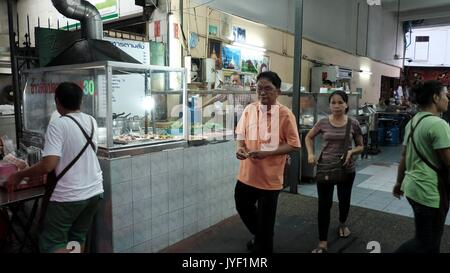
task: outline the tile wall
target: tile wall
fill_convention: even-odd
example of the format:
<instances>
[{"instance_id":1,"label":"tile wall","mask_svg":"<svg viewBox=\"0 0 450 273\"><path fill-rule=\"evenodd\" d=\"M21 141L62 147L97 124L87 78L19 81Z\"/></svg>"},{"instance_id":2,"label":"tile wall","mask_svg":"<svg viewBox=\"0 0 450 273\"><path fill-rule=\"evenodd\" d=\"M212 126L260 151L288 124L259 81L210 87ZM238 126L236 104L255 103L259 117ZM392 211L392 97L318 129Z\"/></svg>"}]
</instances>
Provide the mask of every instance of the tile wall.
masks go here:
<instances>
[{"instance_id":1,"label":"tile wall","mask_svg":"<svg viewBox=\"0 0 450 273\"><path fill-rule=\"evenodd\" d=\"M109 160L103 159L100 166L111 175L105 175L105 183L111 183L110 199L112 211L112 252L157 252L167 247L199 232L227 218L236 214L234 203L234 189L239 162L235 157L235 144L232 140L227 142L202 146L176 149L138 156L120 158ZM103 167L109 164L109 168Z\"/></svg>"}]
</instances>

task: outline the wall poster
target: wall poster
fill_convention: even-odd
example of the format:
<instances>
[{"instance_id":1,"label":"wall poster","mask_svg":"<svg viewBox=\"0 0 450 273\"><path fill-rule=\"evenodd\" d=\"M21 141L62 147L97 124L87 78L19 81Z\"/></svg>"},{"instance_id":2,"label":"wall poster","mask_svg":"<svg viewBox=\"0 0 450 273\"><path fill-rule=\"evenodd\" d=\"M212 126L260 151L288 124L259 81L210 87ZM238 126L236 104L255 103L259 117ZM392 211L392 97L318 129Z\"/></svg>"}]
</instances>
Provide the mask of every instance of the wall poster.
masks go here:
<instances>
[{"instance_id":1,"label":"wall poster","mask_svg":"<svg viewBox=\"0 0 450 273\"><path fill-rule=\"evenodd\" d=\"M209 39L209 43L208 58L216 59L215 60L215 66L216 70L218 70L222 69L222 57L221 42L217 40L211 39Z\"/></svg>"},{"instance_id":2,"label":"wall poster","mask_svg":"<svg viewBox=\"0 0 450 273\"><path fill-rule=\"evenodd\" d=\"M261 72L269 70L269 56L264 55L260 53L245 49L242 49L241 56L241 70L242 72L257 73L261 73Z\"/></svg>"},{"instance_id":3,"label":"wall poster","mask_svg":"<svg viewBox=\"0 0 450 273\"><path fill-rule=\"evenodd\" d=\"M241 51L239 48L231 46L223 46L222 49L222 68L227 69L236 70L240 70L241 62Z\"/></svg>"},{"instance_id":4,"label":"wall poster","mask_svg":"<svg viewBox=\"0 0 450 273\"><path fill-rule=\"evenodd\" d=\"M246 40L246 30L243 28L237 26L233 26L233 39L234 41L244 43Z\"/></svg>"},{"instance_id":5,"label":"wall poster","mask_svg":"<svg viewBox=\"0 0 450 273\"><path fill-rule=\"evenodd\" d=\"M218 25L214 24L209 24L208 29L208 35L210 36L219 37L219 29Z\"/></svg>"}]
</instances>

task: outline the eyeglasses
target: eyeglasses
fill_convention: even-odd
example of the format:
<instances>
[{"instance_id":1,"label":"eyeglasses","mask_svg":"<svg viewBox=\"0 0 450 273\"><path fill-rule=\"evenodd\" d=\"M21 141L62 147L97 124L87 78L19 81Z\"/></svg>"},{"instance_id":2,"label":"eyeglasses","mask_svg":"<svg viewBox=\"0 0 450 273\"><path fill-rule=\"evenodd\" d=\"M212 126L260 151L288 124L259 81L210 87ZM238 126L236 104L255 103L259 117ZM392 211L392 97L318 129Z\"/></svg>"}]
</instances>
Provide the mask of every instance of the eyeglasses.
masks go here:
<instances>
[{"instance_id":1,"label":"eyeglasses","mask_svg":"<svg viewBox=\"0 0 450 273\"><path fill-rule=\"evenodd\" d=\"M263 92L268 93L278 90L275 87L268 85L264 86L257 86L257 92L260 92L258 93L265 91Z\"/></svg>"}]
</instances>

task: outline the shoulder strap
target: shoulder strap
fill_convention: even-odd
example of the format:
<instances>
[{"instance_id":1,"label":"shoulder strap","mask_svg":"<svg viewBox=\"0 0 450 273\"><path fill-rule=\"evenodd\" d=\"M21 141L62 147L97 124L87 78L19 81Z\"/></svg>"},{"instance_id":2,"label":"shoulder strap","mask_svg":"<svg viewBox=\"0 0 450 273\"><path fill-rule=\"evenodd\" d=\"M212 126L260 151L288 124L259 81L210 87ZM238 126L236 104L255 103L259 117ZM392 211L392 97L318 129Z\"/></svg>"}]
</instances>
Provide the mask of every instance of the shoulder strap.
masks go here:
<instances>
[{"instance_id":1,"label":"shoulder strap","mask_svg":"<svg viewBox=\"0 0 450 273\"><path fill-rule=\"evenodd\" d=\"M343 156L345 159L346 155L346 152L348 149L350 138L350 131L352 124L352 119L349 117L347 117L347 122L346 131L344 139L344 145L342 151Z\"/></svg>"},{"instance_id":2,"label":"shoulder strap","mask_svg":"<svg viewBox=\"0 0 450 273\"><path fill-rule=\"evenodd\" d=\"M411 120L411 127L409 136L408 141L411 140L413 144L414 149L421 160L425 163L438 174L439 174L440 170L435 166L425 157L420 153L417 147L413 137L414 131L415 129L422 120L427 117L432 116L431 114L427 114L427 115L422 116L417 122L415 126L413 126L413 120Z\"/></svg>"},{"instance_id":3,"label":"shoulder strap","mask_svg":"<svg viewBox=\"0 0 450 273\"><path fill-rule=\"evenodd\" d=\"M97 149L95 149L95 145L92 141L92 139L94 132L94 125L92 119L93 118L90 118L92 129L91 134L89 137L88 135L84 129L77 120L73 117L69 115L64 115L61 117L67 117L74 121L80 129L83 134L88 142L90 144L94 151Z\"/></svg>"},{"instance_id":4,"label":"shoulder strap","mask_svg":"<svg viewBox=\"0 0 450 273\"><path fill-rule=\"evenodd\" d=\"M60 117L68 117L74 121L78 126L87 140L86 144L84 146L80 152L78 154L63 170L56 178L56 182L57 181L75 164L82 155L90 144L95 153L95 145L92 141L92 139L94 132L94 125L92 119L90 119L92 128L91 134L89 137L77 120L69 115L64 115Z\"/></svg>"}]
</instances>

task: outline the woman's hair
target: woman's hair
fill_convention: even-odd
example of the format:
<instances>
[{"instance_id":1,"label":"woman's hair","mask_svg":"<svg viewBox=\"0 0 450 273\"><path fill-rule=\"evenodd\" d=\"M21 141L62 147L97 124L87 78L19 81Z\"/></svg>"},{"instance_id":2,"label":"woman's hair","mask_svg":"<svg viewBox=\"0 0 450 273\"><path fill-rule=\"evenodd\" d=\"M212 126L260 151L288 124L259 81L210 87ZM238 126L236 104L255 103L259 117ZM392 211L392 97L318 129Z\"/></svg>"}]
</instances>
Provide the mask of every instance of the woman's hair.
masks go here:
<instances>
[{"instance_id":1,"label":"woman's hair","mask_svg":"<svg viewBox=\"0 0 450 273\"><path fill-rule=\"evenodd\" d=\"M346 114L349 110L348 102L348 98L347 94L343 91L339 90L335 90L337 91L332 92L329 97L329 103L331 103L331 98L335 95L339 95L347 105L347 107L345 111Z\"/></svg>"},{"instance_id":2,"label":"woman's hair","mask_svg":"<svg viewBox=\"0 0 450 273\"><path fill-rule=\"evenodd\" d=\"M441 83L438 81L434 80L431 80L427 81L416 84L412 90L413 94L413 102L417 104L422 107L426 107L431 105L433 102L433 95L438 95L443 91L443 87Z\"/></svg>"},{"instance_id":3,"label":"woman's hair","mask_svg":"<svg viewBox=\"0 0 450 273\"><path fill-rule=\"evenodd\" d=\"M257 80L258 82L261 78L269 81L278 89L280 89L281 85L281 80L277 73L276 73L272 71L264 71L266 72L262 72L257 76Z\"/></svg>"}]
</instances>

